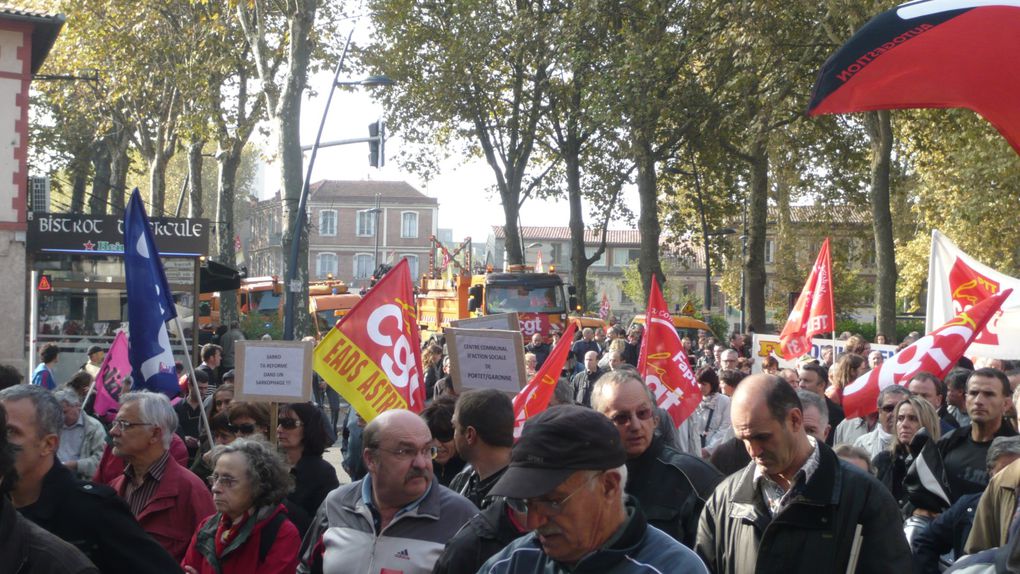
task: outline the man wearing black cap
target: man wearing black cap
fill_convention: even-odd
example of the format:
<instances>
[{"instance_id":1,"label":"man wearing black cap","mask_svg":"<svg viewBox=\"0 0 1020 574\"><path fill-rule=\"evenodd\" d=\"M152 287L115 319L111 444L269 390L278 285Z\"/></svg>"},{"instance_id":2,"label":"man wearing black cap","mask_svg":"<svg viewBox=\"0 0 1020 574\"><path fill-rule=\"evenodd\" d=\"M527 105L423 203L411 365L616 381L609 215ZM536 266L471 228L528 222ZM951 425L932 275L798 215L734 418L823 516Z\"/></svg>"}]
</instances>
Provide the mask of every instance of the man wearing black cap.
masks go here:
<instances>
[{"instance_id":1,"label":"man wearing black cap","mask_svg":"<svg viewBox=\"0 0 1020 574\"><path fill-rule=\"evenodd\" d=\"M522 572L660 572L707 573L706 568L693 552L648 523L636 503L624 494L627 472L627 455L621 442L620 434L608 418L590 409L574 405L552 407L530 419L513 449L509 468L491 491L492 496L505 496L516 511L527 511L527 527L534 531L518 539L487 561L478 572L487 574Z\"/></svg>"},{"instance_id":2,"label":"man wearing black cap","mask_svg":"<svg viewBox=\"0 0 1020 574\"><path fill-rule=\"evenodd\" d=\"M635 371L622 370L609 373L597 382L591 395L592 407L612 421L620 434L627 457L628 480L624 490L639 502L650 523L690 548L694 546L700 515L706 501L723 477L718 471L700 459L683 453L665 444L662 438L655 434L656 420L654 405L646 386Z\"/></svg>"}]
</instances>

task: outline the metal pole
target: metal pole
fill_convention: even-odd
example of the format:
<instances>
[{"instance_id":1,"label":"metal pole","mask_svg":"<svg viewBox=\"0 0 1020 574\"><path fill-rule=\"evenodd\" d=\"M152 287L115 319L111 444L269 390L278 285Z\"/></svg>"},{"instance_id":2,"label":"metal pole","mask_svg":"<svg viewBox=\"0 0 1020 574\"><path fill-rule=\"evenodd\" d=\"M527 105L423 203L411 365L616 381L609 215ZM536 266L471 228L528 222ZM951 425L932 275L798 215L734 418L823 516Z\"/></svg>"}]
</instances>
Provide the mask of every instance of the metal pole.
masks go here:
<instances>
[{"instance_id":1,"label":"metal pole","mask_svg":"<svg viewBox=\"0 0 1020 574\"><path fill-rule=\"evenodd\" d=\"M291 290L291 284L296 278L301 239L309 190L310 179L335 88L346 58L354 31L353 27L349 34L340 58L337 64L325 106L306 170L299 199L298 212L296 216L294 228L290 230L292 235L291 240L291 249L285 285L287 292L285 302L284 325L283 340L294 340L294 326L296 307L296 293Z\"/></svg>"},{"instance_id":2,"label":"metal pole","mask_svg":"<svg viewBox=\"0 0 1020 574\"><path fill-rule=\"evenodd\" d=\"M185 357L184 363L188 372L189 378L191 385L190 392L199 397L200 413L202 427L205 431L210 447L214 444L207 414L203 404L204 399L201 395L196 379L192 356L189 352L187 343L179 317L174 316L174 320L177 330L177 334L180 338ZM198 335L193 333L193 337Z\"/></svg>"},{"instance_id":3,"label":"metal pole","mask_svg":"<svg viewBox=\"0 0 1020 574\"><path fill-rule=\"evenodd\" d=\"M742 248L741 253L741 279L740 302L740 332L744 333L746 328L745 317L745 303L746 287L745 266L747 239L747 223L746 219L747 211L747 207L745 202L742 214L742 229L743 233L741 237Z\"/></svg>"},{"instance_id":4,"label":"metal pole","mask_svg":"<svg viewBox=\"0 0 1020 574\"><path fill-rule=\"evenodd\" d=\"M39 272L34 269L31 271L30 300L30 306L29 345L27 378L30 380L35 367L36 347L38 335L38 288Z\"/></svg>"}]
</instances>

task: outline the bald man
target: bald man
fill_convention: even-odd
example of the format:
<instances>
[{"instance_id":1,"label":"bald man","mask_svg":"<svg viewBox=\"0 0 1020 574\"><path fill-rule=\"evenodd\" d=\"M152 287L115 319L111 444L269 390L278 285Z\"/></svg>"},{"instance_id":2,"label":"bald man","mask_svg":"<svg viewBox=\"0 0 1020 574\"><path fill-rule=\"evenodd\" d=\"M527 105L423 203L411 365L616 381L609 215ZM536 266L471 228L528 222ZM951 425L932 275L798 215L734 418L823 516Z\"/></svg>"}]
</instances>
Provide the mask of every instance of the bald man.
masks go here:
<instances>
[{"instance_id":1,"label":"bald man","mask_svg":"<svg viewBox=\"0 0 1020 574\"><path fill-rule=\"evenodd\" d=\"M428 426L418 415L406 410L389 410L367 423L363 433L363 458L369 474L363 479L340 487L329 494L320 509L302 547L298 572L323 572L327 574L363 573L366 564L373 564L373 571L427 574L431 572L447 541L477 512L477 508L468 500L434 481L431 464L436 452Z\"/></svg>"},{"instance_id":2,"label":"bald man","mask_svg":"<svg viewBox=\"0 0 1020 574\"><path fill-rule=\"evenodd\" d=\"M733 432L744 444L753 461L742 470L728 477L715 491L701 516L695 549L713 573L744 574L768 571L797 573L846 572L857 525L862 525L863 546L854 572L908 572L911 568L911 557L895 500L875 478L839 459L827 445L806 433L802 404L793 388L783 379L770 375L754 375L741 382L730 403ZM759 547L769 550L759 554Z\"/></svg>"}]
</instances>

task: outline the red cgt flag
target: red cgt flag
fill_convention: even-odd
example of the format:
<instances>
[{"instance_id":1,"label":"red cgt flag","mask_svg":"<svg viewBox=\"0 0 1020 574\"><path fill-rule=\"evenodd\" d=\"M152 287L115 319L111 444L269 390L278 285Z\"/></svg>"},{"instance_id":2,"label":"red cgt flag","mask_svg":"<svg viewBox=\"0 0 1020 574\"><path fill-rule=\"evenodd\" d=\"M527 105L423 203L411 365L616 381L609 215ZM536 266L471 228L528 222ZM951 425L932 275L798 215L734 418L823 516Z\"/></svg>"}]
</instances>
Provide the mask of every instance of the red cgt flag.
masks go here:
<instances>
[{"instance_id":1,"label":"red cgt flag","mask_svg":"<svg viewBox=\"0 0 1020 574\"><path fill-rule=\"evenodd\" d=\"M941 379L947 374L988 322L999 310L1013 290L1007 289L958 314L951 320L881 364L879 368L864 374L843 390L843 406L847 419L864 416L877 410L877 398L882 389L890 385L908 383L915 373L923 371L932 373Z\"/></svg>"},{"instance_id":2,"label":"red cgt flag","mask_svg":"<svg viewBox=\"0 0 1020 574\"><path fill-rule=\"evenodd\" d=\"M696 410L702 399L699 386L690 367L686 353L682 346L680 338L673 325L671 316L655 277L653 276L646 317L646 331L642 340L638 363L638 370L655 397L658 406L668 411L677 427Z\"/></svg>"},{"instance_id":3,"label":"red cgt flag","mask_svg":"<svg viewBox=\"0 0 1020 574\"><path fill-rule=\"evenodd\" d=\"M412 283L407 258L399 261L323 338L315 349L314 364L316 372L346 399L365 420L369 421L380 413L393 408L405 408L421 413L425 402L420 351L420 335L414 303Z\"/></svg>"},{"instance_id":4,"label":"red cgt flag","mask_svg":"<svg viewBox=\"0 0 1020 574\"><path fill-rule=\"evenodd\" d=\"M539 370L524 388L518 392L513 401L515 417L514 435L515 439L519 437L524 424L529 418L545 410L548 406L550 400L553 395L562 370L569 354L576 328L575 323L571 322L557 344Z\"/></svg>"},{"instance_id":5,"label":"red cgt flag","mask_svg":"<svg viewBox=\"0 0 1020 574\"><path fill-rule=\"evenodd\" d=\"M812 270L780 336L780 351L784 359L793 360L807 353L811 345L810 340L816 334L833 332L834 328L834 310L831 277L831 262L828 237L822 246Z\"/></svg>"}]
</instances>

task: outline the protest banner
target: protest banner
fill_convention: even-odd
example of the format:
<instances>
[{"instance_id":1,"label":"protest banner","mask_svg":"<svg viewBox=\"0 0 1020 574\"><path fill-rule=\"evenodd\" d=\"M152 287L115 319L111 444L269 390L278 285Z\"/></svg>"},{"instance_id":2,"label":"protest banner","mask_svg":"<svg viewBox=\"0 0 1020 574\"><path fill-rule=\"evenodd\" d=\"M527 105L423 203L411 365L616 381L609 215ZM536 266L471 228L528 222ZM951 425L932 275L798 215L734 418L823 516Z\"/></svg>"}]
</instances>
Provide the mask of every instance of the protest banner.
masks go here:
<instances>
[{"instance_id":1,"label":"protest banner","mask_svg":"<svg viewBox=\"0 0 1020 574\"><path fill-rule=\"evenodd\" d=\"M752 350L752 373L758 373L762 372L763 359L770 355L776 358L780 369L785 368L796 368L802 359L820 359L822 349L827 346L833 346L833 340L829 338L812 338L803 358L788 360L783 358L780 351L781 341L779 335L754 334ZM880 351L885 359L890 359L895 353L896 345L872 344L870 349ZM834 357L839 355L845 351L845 341L836 339Z\"/></svg>"},{"instance_id":2,"label":"protest banner","mask_svg":"<svg viewBox=\"0 0 1020 574\"><path fill-rule=\"evenodd\" d=\"M451 366L451 377L457 394L465 390L487 388L515 394L523 387L527 380L524 358L523 341L520 331L449 328L445 331Z\"/></svg>"}]
</instances>

